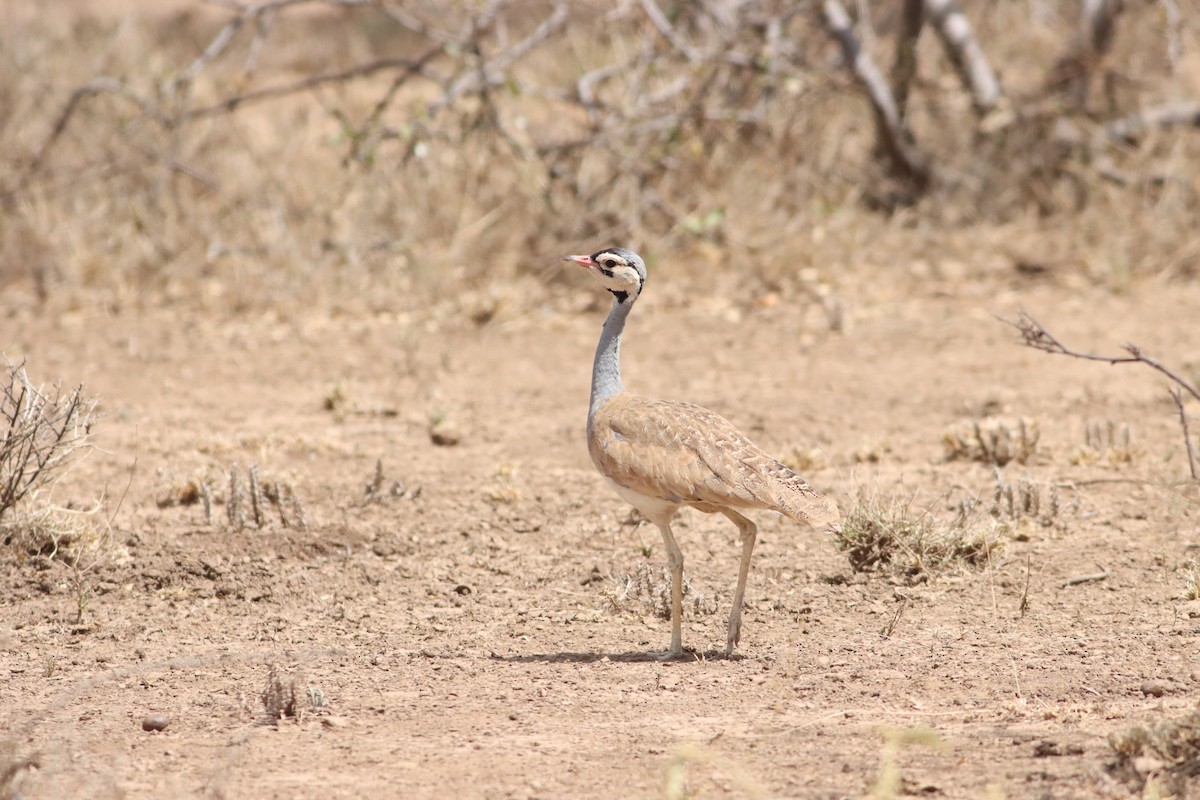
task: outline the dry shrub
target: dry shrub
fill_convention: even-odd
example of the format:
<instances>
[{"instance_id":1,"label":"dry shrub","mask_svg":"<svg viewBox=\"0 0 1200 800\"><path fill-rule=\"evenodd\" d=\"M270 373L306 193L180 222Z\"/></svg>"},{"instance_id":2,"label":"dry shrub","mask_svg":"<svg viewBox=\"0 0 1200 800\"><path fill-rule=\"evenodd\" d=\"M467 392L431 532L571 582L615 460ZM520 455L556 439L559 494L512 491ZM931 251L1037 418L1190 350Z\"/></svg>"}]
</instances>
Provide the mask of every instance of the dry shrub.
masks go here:
<instances>
[{"instance_id":1,"label":"dry shrub","mask_svg":"<svg viewBox=\"0 0 1200 800\"><path fill-rule=\"evenodd\" d=\"M1018 539L1028 538L1028 523L1047 527L1060 523L1061 503L1057 483L1044 484L1028 478L1020 478L1015 483L1007 481L997 467L994 471L994 485L990 515L1012 531Z\"/></svg>"},{"instance_id":2,"label":"dry shrub","mask_svg":"<svg viewBox=\"0 0 1200 800\"><path fill-rule=\"evenodd\" d=\"M306 714L314 714L322 712L326 706L327 701L322 690L314 686L305 686L302 675L287 676L277 665L272 664L269 668L266 684L260 696L269 722L275 723L286 718L294 718L301 722Z\"/></svg>"},{"instance_id":3,"label":"dry shrub","mask_svg":"<svg viewBox=\"0 0 1200 800\"><path fill-rule=\"evenodd\" d=\"M1041 430L1037 421L1020 418L1011 421L990 417L962 425L944 434L943 439L947 460L965 459L998 466L1003 466L1014 461L1021 464L1031 463L1037 456Z\"/></svg>"},{"instance_id":4,"label":"dry shrub","mask_svg":"<svg viewBox=\"0 0 1200 800\"><path fill-rule=\"evenodd\" d=\"M671 577L669 569L664 566L653 567L646 562L639 561L632 572L612 579L604 594L615 610L621 612L633 611L666 620L671 620ZM685 610L689 609L696 617L714 614L717 609L717 597L710 599L701 591L697 589L685 574L682 584L682 594Z\"/></svg>"},{"instance_id":5,"label":"dry shrub","mask_svg":"<svg viewBox=\"0 0 1200 800\"><path fill-rule=\"evenodd\" d=\"M930 573L963 566L978 567L988 564L992 553L1002 546L999 529L991 521L979 519L976 513L978 502L973 499L962 502L951 519L941 520L929 509L913 509L914 497L885 498L879 495L869 495L860 490L853 505L845 515L835 539L837 546L845 551L853 569L860 572L882 572L897 575L910 580L922 580Z\"/></svg>"},{"instance_id":6,"label":"dry shrub","mask_svg":"<svg viewBox=\"0 0 1200 800\"><path fill-rule=\"evenodd\" d=\"M48 387L31 383L23 364L7 363L6 374L0 376L0 521L25 498L47 488L80 456L91 446L91 431L97 400L85 394L82 385L65 394L59 387Z\"/></svg>"},{"instance_id":7,"label":"dry shrub","mask_svg":"<svg viewBox=\"0 0 1200 800\"><path fill-rule=\"evenodd\" d=\"M128 553L118 539L109 519L103 513L103 502L88 509L77 509L55 506L39 505L35 510L18 512L0 526L0 542L25 558L40 559L49 566L60 565L68 570L68 582L75 605L76 623L82 625L95 590L95 578L104 568L128 558Z\"/></svg>"},{"instance_id":8,"label":"dry shrub","mask_svg":"<svg viewBox=\"0 0 1200 800\"><path fill-rule=\"evenodd\" d=\"M0 282L65 305L102 303L108 309L160 302L232 312L268 307L279 313L429 311L432 305L478 322L523 312L545 285L569 280L549 271L564 242L627 243L646 251L654 271L703 290L735 282L741 299L789 293L807 298L809 285L871 281L927 283L893 267L928 252L936 234L940 261L970 264L975 273L1080 271L1119 288L1139 273L1196 274L1200 252L1191 234L1200 141L1186 130L1157 130L1130 144L1093 136L1095 115L1117 116L1170 98L1195 77L1195 60L1170 63L1163 57L1161 21L1152 3L1125 12L1110 61L1139 81L1113 81L1105 109L1062 109L1046 82L1077 24L1072 15L1016 4L962 3L988 52L1003 55L1006 90L1026 106L984 126L972 118L966 93L946 87L950 68L930 36L921 41L919 81L907 109L920 146L937 156L943 178L921 199L899 199L878 165L868 108L833 53L837 50L806 5L765 0L714 13L708 3L672 5L673 39L657 32L635 2L614 9L567 3L563 20L550 2L455 4L391 1L331 9L317 2L280 7L267 25L245 24L208 60L196 57L234 12L222 4L108 20L61 14L20 14L0 34L0 95L8 112L0 120L0 243ZM416 59L435 55L402 82L398 69L381 69L258 101L226 100L389 59ZM896 8L875 3L871 46L881 58L892 51ZM1194 50L1198 33L1181 25L1179 46ZM71 116L62 116L75 88L84 86Z\"/></svg>"},{"instance_id":9,"label":"dry shrub","mask_svg":"<svg viewBox=\"0 0 1200 800\"><path fill-rule=\"evenodd\" d=\"M1149 727L1136 726L1109 737L1109 744L1117 759L1109 765L1110 771L1134 786L1146 789L1145 796L1174 796L1182 799L1200 797L1200 715L1200 710L1194 710L1179 718L1165 720Z\"/></svg>"},{"instance_id":10,"label":"dry shrub","mask_svg":"<svg viewBox=\"0 0 1200 800\"><path fill-rule=\"evenodd\" d=\"M1179 598L1186 601L1200 600L1200 561L1194 560L1182 569L1183 575L1183 589Z\"/></svg>"},{"instance_id":11,"label":"dry shrub","mask_svg":"<svg viewBox=\"0 0 1200 800\"><path fill-rule=\"evenodd\" d=\"M1093 465L1103 462L1113 466L1123 466L1131 464L1145 452L1133 444L1130 426L1120 424L1109 418L1105 423L1088 421L1084 427L1084 445L1070 454L1069 462L1076 465Z\"/></svg>"}]
</instances>

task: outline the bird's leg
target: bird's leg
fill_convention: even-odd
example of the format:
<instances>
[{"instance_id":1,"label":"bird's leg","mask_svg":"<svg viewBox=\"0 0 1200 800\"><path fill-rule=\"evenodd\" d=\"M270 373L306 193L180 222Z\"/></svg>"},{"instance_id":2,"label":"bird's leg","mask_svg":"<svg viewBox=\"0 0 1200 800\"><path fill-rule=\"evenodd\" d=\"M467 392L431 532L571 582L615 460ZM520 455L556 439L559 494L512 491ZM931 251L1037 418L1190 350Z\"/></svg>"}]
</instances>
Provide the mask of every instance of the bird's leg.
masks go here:
<instances>
[{"instance_id":1,"label":"bird's leg","mask_svg":"<svg viewBox=\"0 0 1200 800\"><path fill-rule=\"evenodd\" d=\"M667 654L668 658L676 657L682 654L681 620L682 616L682 581L684 558L671 530L669 520L658 524L664 540L672 580L671 595L671 645Z\"/></svg>"},{"instance_id":2,"label":"bird's leg","mask_svg":"<svg viewBox=\"0 0 1200 800\"><path fill-rule=\"evenodd\" d=\"M722 509L722 513L738 526L742 543L742 555L729 624L726 651L727 656L731 655L740 638L742 607L752 553L756 539L757 527L751 520L730 509Z\"/></svg>"}]
</instances>

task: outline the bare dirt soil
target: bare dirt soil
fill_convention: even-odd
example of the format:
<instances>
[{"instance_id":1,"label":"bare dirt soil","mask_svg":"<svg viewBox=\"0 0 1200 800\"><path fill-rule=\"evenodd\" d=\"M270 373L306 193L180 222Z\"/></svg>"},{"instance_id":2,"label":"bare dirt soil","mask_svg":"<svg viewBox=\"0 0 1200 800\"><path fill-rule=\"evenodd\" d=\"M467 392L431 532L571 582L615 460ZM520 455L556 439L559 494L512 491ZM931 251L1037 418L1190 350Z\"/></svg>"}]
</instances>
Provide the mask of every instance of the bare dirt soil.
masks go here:
<instances>
[{"instance_id":1,"label":"bare dirt soil","mask_svg":"<svg viewBox=\"0 0 1200 800\"><path fill-rule=\"evenodd\" d=\"M936 282L920 295L848 304L845 333L821 333L791 301L740 308L713 301L675 309L648 293L631 320L625 352L627 386L640 393L698 401L730 417L773 453L807 453L806 477L850 510L860 490L937 510L971 493L989 503L996 478L990 464L945 458L945 432L990 417L1036 419L1042 439L1033 463L1006 465L1003 478L1059 485L1057 524L1025 526L983 569L950 568L922 582L853 573L832 536L762 513L740 650L731 661L720 656L740 548L726 520L685 511L678 531L692 588L683 636L694 658L663 664L645 655L666 646L670 627L656 612L664 558L658 535L609 492L589 463L582 432L592 349L605 309L540 314L472 330L396 318L221 321L159 313L19 315L4 326L3 349L46 381L84 382L103 399L97 451L55 487L54 502L85 507L107 491L116 539L103 561L83 576L85 615L77 622L79 583L58 559L6 556L0 616L0 736L10 760L32 759L18 781L19 797L861 797L874 790L938 797L1125 797L1132 789L1108 773L1110 734L1185 713L1200 692L1200 604L1182 599L1185 565L1197 556L1197 517L1166 483L1186 475L1177 420L1162 379L1145 369L1073 362L1028 350L993 315L1025 306L1068 343L1111 352L1125 339L1192 370L1200 347L1196 286L1148 284L1121 294L1017 278L999 288ZM237 528L226 517L230 467L294 487L308 524ZM1087 424L1130 426L1131 451L1120 458L1084 447ZM262 697L273 669L285 693L295 687L300 717L267 720ZM206 477L214 489L213 521L189 490ZM170 717L166 731L144 732L141 721L154 712ZM899 746L900 733L928 730L938 741ZM1067 585L1072 577L1103 572L1107 578ZM385 480L368 496L378 459Z\"/></svg>"}]
</instances>

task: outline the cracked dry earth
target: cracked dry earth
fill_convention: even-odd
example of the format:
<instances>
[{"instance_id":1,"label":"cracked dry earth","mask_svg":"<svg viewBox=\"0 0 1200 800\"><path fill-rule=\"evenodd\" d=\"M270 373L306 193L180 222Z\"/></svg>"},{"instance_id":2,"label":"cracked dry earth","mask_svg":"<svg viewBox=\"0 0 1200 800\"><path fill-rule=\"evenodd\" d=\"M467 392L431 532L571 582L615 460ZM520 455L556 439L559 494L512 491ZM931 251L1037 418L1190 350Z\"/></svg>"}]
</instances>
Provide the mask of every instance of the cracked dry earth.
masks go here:
<instances>
[{"instance_id":1,"label":"cracked dry earth","mask_svg":"<svg viewBox=\"0 0 1200 800\"><path fill-rule=\"evenodd\" d=\"M1179 716L1195 706L1200 684L1200 605L1182 598L1185 565L1197 556L1197 515L1166 483L1186 474L1177 417L1162 380L1148 370L1073 362L1025 349L992 315L1025 306L1072 345L1111 352L1124 339L1193 370L1200 347L1197 287L1147 285L1124 295L1041 284L862 303L844 334L825 334L787 303L743 309L668 308L647 295L630 324L624 356L630 390L699 402L729 417L775 454L805 454L805 476L850 509L859 490L941 512L962 496L992 497L993 467L970 459L946 460L945 433L988 417L1035 419L1042 434L1036 459L1004 467L1004 479L1058 484L1061 504L1054 525L1024 527L982 568L947 567L922 582L854 572L830 535L762 513L739 654L720 658L739 552L735 530L723 519L684 511L678 531L690 582L683 636L693 658L662 664L644 655L667 646L669 623L660 616L663 554L656 530L634 518L591 469L582 435L591 353L604 311L541 315L478 329L440 329L386 316L360 320L176 319L164 313L18 315L1 345L43 381L84 382L103 399L97 450L54 488L54 502L87 507L106 491L115 513L111 548L87 575L84 620L76 621L78 583L63 562L6 551L0 617L0 749L23 798L302 797L862 797L873 791L951 798L1123 798L1139 788L1110 773L1109 734ZM227 517L230 467L293 490L303 510L238 529ZM1117 461L1085 447L1086 426L1109 420L1132 431L1129 457ZM299 715L268 721L262 695L272 677ZM141 729L151 713L169 718L161 733ZM194 489L211 484L211 522Z\"/></svg>"}]
</instances>

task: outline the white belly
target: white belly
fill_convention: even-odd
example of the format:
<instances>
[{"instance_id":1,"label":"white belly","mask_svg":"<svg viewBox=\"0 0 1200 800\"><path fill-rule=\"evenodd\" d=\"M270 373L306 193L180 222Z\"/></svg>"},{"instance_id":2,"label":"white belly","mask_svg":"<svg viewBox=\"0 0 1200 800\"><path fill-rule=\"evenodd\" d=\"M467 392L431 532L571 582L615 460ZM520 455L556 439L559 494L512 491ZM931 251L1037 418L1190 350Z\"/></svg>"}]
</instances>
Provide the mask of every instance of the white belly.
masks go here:
<instances>
[{"instance_id":1,"label":"white belly","mask_svg":"<svg viewBox=\"0 0 1200 800\"><path fill-rule=\"evenodd\" d=\"M620 485L606 477L606 481L616 494L639 511L648 519L656 524L665 524L669 522L681 504L642 494Z\"/></svg>"}]
</instances>

